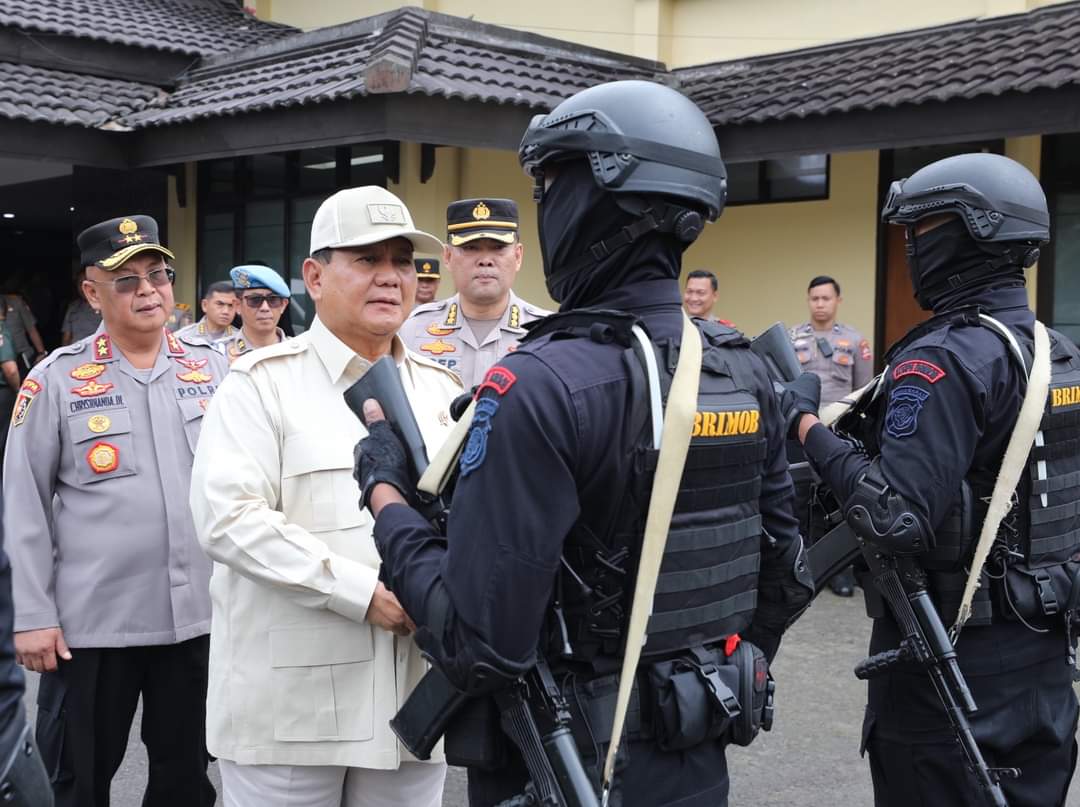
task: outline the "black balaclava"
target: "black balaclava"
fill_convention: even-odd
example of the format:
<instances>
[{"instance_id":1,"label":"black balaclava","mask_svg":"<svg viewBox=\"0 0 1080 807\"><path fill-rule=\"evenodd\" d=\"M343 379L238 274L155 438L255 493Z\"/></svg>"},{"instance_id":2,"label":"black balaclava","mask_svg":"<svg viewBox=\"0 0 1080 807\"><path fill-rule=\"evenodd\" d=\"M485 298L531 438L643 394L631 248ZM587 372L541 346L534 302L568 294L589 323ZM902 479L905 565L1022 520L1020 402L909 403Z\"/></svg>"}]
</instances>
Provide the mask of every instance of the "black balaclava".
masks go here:
<instances>
[{"instance_id":1,"label":"black balaclava","mask_svg":"<svg viewBox=\"0 0 1080 807\"><path fill-rule=\"evenodd\" d=\"M1010 243L983 243L972 238L963 221L957 217L922 234L915 235L913 226L908 227L906 251L908 268L916 300L924 310L943 311L963 304L973 291L1024 285L1023 260L1025 250L1016 248ZM984 266L986 271L978 272L955 287L951 287L944 282L949 278L977 270Z\"/></svg>"},{"instance_id":2,"label":"black balaclava","mask_svg":"<svg viewBox=\"0 0 1080 807\"><path fill-rule=\"evenodd\" d=\"M686 246L670 234L650 232L598 260L585 260L592 245L617 235L640 218L619 205L615 195L597 186L587 162L583 159L560 163L558 176L544 194L538 208L538 226L546 283L549 293L563 311L589 306L605 292L632 282L679 277L681 256ZM559 271L574 266L579 267L572 271Z\"/></svg>"}]
</instances>

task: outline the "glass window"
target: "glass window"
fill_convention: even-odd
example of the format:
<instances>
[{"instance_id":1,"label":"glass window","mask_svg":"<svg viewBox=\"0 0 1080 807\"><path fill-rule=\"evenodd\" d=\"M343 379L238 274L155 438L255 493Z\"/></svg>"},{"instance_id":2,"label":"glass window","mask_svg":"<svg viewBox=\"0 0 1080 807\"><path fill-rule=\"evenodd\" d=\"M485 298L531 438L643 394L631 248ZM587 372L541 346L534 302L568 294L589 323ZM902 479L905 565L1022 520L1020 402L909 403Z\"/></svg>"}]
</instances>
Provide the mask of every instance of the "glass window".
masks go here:
<instances>
[{"instance_id":1,"label":"glass window","mask_svg":"<svg viewBox=\"0 0 1080 807\"><path fill-rule=\"evenodd\" d=\"M1074 341L1080 343L1080 273L1069 270L1080 265L1080 191L1063 191L1056 195L1054 215L1051 225L1053 245L1053 327L1061 331Z\"/></svg>"},{"instance_id":2,"label":"glass window","mask_svg":"<svg viewBox=\"0 0 1080 807\"><path fill-rule=\"evenodd\" d=\"M326 191L328 195L337 187L338 149L333 146L324 148L310 149L299 152L299 166L298 189L303 192L312 191Z\"/></svg>"},{"instance_id":3,"label":"glass window","mask_svg":"<svg viewBox=\"0 0 1080 807\"><path fill-rule=\"evenodd\" d=\"M386 179L382 144L370 144L352 146L348 153L349 159L349 174L350 186L373 185L386 186Z\"/></svg>"},{"instance_id":4,"label":"glass window","mask_svg":"<svg viewBox=\"0 0 1080 807\"><path fill-rule=\"evenodd\" d=\"M733 163L726 166L728 171L728 204L732 205L825 199L829 196L829 158L826 153L744 163Z\"/></svg>"},{"instance_id":5,"label":"glass window","mask_svg":"<svg viewBox=\"0 0 1080 807\"><path fill-rule=\"evenodd\" d=\"M284 271L284 215L285 203L281 200L250 202L245 206L245 221L242 256L244 261L261 261L282 272Z\"/></svg>"},{"instance_id":6,"label":"glass window","mask_svg":"<svg viewBox=\"0 0 1080 807\"><path fill-rule=\"evenodd\" d=\"M208 161L202 164L202 182L205 198L210 199L229 199L234 197L236 190L236 160L231 158Z\"/></svg>"},{"instance_id":7,"label":"glass window","mask_svg":"<svg viewBox=\"0 0 1080 807\"><path fill-rule=\"evenodd\" d=\"M828 156L823 154L816 154L770 160L765 162L766 195L769 201L826 198L828 194Z\"/></svg>"},{"instance_id":8,"label":"glass window","mask_svg":"<svg viewBox=\"0 0 1080 807\"><path fill-rule=\"evenodd\" d=\"M287 279L294 296L288 312L296 332L306 329L315 314L302 282L302 262L308 255L311 222L317 207L332 193L344 187L368 184L387 186L382 143L345 145L200 162L198 187L199 195L199 287L227 277L228 269L242 261L262 261L272 266Z\"/></svg>"},{"instance_id":9,"label":"glass window","mask_svg":"<svg viewBox=\"0 0 1080 807\"><path fill-rule=\"evenodd\" d=\"M199 282L200 290L215 282L227 279L229 270L235 265L234 254L234 240L235 236L234 217L233 213L212 213L203 216L199 247L200 263Z\"/></svg>"},{"instance_id":10,"label":"glass window","mask_svg":"<svg viewBox=\"0 0 1080 807\"><path fill-rule=\"evenodd\" d=\"M314 305L308 296L302 278L302 266L305 259L309 256L311 223L315 212L325 197L321 195L293 200L290 218L290 249L289 256L290 288L292 295L290 302L290 313L295 332L299 333L309 327L314 315Z\"/></svg>"},{"instance_id":11,"label":"glass window","mask_svg":"<svg viewBox=\"0 0 1080 807\"><path fill-rule=\"evenodd\" d=\"M726 166L728 173L728 203L735 204L750 203L760 201L760 162L751 162L749 163L735 163Z\"/></svg>"},{"instance_id":12,"label":"glass window","mask_svg":"<svg viewBox=\"0 0 1080 807\"><path fill-rule=\"evenodd\" d=\"M287 155L283 153L255 155L248 158L250 194L254 196L279 196L284 193L286 186L286 179Z\"/></svg>"}]
</instances>

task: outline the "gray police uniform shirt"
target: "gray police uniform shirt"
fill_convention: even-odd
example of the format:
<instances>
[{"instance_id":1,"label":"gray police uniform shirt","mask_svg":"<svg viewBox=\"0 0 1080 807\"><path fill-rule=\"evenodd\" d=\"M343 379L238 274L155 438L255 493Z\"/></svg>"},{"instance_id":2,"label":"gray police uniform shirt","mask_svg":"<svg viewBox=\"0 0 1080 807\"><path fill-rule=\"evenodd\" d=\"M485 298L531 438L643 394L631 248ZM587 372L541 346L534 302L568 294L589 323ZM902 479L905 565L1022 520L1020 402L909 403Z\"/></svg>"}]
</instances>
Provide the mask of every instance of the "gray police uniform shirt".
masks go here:
<instances>
[{"instance_id":1,"label":"gray police uniform shirt","mask_svg":"<svg viewBox=\"0 0 1080 807\"><path fill-rule=\"evenodd\" d=\"M866 385L873 376L873 358L869 343L859 332L848 326L836 322L828 332L816 331L811 323L807 322L791 329L789 335L798 358L804 371L812 372L821 378L821 404L825 405L837 401L849 393ZM829 346L823 350L817 339L822 339Z\"/></svg>"},{"instance_id":2,"label":"gray police uniform shirt","mask_svg":"<svg viewBox=\"0 0 1080 807\"><path fill-rule=\"evenodd\" d=\"M239 357L259 348L252 345L242 328L235 331L230 338L216 342L215 346L226 358L230 366ZM278 343L285 341L286 335L281 328L276 328Z\"/></svg>"},{"instance_id":3,"label":"gray police uniform shirt","mask_svg":"<svg viewBox=\"0 0 1080 807\"><path fill-rule=\"evenodd\" d=\"M176 332L178 336L191 337L197 337L212 345L231 340L240 330L229 323L222 332L215 333L211 330L205 316L196 322L181 328Z\"/></svg>"},{"instance_id":4,"label":"gray police uniform shirt","mask_svg":"<svg viewBox=\"0 0 1080 807\"><path fill-rule=\"evenodd\" d=\"M80 297L69 304L66 310L61 328L61 332L71 334L71 342L75 342L92 334L97 330L101 322L101 314L92 308L87 301Z\"/></svg>"},{"instance_id":5,"label":"gray police uniform shirt","mask_svg":"<svg viewBox=\"0 0 1080 807\"><path fill-rule=\"evenodd\" d=\"M112 343L103 325L94 335L57 350L30 372L15 401L4 466L4 536L12 567L16 632L60 626L70 647L115 647L170 644L207 634L210 627L209 579L212 565L198 544L188 503L192 463L203 415L228 366L221 355L206 345L163 331L161 348L152 369L136 370Z\"/></svg>"},{"instance_id":6,"label":"gray police uniform shirt","mask_svg":"<svg viewBox=\"0 0 1080 807\"><path fill-rule=\"evenodd\" d=\"M511 291L508 305L497 325L480 341L473 332L460 307L459 295L418 306L402 326L398 335L408 348L426 358L432 359L458 374L467 390L480 383L487 372L500 358L516 348L519 341L525 334L524 324L549 315L549 311L524 301Z\"/></svg>"}]
</instances>

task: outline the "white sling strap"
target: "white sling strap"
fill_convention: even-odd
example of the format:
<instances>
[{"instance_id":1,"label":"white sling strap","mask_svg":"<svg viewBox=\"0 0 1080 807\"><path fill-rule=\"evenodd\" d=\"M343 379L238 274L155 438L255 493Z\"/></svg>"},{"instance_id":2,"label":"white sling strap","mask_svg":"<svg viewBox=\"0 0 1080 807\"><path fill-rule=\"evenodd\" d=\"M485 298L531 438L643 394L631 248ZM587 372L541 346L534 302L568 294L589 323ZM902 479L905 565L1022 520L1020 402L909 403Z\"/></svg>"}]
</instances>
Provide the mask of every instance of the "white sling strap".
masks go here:
<instances>
[{"instance_id":1,"label":"white sling strap","mask_svg":"<svg viewBox=\"0 0 1080 807\"><path fill-rule=\"evenodd\" d=\"M998 532L1000 524L1010 508L1014 491L1027 464L1031 446L1041 444L1040 425L1045 408L1051 375L1049 338L1045 326L1036 320L1034 327L1034 357L1026 391L1017 420L1007 445L975 551L956 621L950 631L954 643L971 613L971 606L985 563ZM987 315L981 315L984 322L1005 337L1023 365L1023 356L1015 339L1005 326ZM1045 466L1040 472L1045 478Z\"/></svg>"},{"instance_id":2,"label":"white sling strap","mask_svg":"<svg viewBox=\"0 0 1080 807\"><path fill-rule=\"evenodd\" d=\"M679 358L669 393L659 450L659 457L652 487L627 635L610 743L603 771L602 804L606 807L610 793L615 761L642 647L645 643L647 623L652 613L654 594L676 500L688 451L697 403L702 357L701 336L685 314Z\"/></svg>"}]
</instances>

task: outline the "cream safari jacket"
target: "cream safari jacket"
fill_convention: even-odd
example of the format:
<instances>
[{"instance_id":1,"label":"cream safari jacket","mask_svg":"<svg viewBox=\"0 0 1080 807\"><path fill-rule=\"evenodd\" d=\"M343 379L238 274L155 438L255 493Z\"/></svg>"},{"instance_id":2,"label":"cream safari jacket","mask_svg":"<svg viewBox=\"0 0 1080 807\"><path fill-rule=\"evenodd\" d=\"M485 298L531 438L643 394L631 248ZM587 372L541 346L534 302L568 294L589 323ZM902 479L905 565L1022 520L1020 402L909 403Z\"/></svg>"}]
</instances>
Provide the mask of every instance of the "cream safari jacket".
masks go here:
<instances>
[{"instance_id":1,"label":"cream safari jacket","mask_svg":"<svg viewBox=\"0 0 1080 807\"><path fill-rule=\"evenodd\" d=\"M193 470L190 501L198 539L214 563L210 585L212 610L209 687L207 705L207 746L212 755L244 764L340 765L391 770L413 758L400 746L387 724L427 667L413 641L374 627L364 620L376 584L380 561L372 537L373 518L358 505L359 489L352 477L354 445L367 431L346 405L341 394L370 367L317 319L308 332L238 358L207 411ZM453 373L406 350L395 337L393 355L431 457L450 431L449 404L463 390Z\"/></svg>"}]
</instances>

